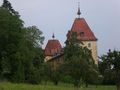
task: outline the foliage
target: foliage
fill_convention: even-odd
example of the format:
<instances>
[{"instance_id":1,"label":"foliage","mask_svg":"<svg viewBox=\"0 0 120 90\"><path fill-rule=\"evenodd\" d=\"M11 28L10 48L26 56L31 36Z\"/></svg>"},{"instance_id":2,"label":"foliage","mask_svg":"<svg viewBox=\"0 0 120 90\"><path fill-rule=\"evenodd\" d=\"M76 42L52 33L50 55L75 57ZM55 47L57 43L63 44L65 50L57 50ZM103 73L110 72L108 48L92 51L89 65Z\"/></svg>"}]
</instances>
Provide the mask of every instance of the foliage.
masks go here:
<instances>
[{"instance_id":1,"label":"foliage","mask_svg":"<svg viewBox=\"0 0 120 90\"><path fill-rule=\"evenodd\" d=\"M109 70L104 70L108 67L106 67L107 62L103 61L100 61L99 60L99 64L98 67L99 65L99 70L101 74L103 77L103 79L102 84L107 85L115 85L115 80L113 78L113 73ZM107 56L104 55L103 54L102 59L105 60L103 59Z\"/></svg>"},{"instance_id":2,"label":"foliage","mask_svg":"<svg viewBox=\"0 0 120 90\"><path fill-rule=\"evenodd\" d=\"M97 68L96 70L95 65L92 57L91 52L87 47L82 47L83 43L78 41L76 37L76 33L72 33L72 38L68 41L66 46L65 49L64 54L65 52L65 63L63 64L64 70L66 73L68 75L72 77L74 81L73 80L74 86L75 86L79 87L81 84L85 82L86 83L86 87L90 80L95 78L93 77L96 77L98 75Z\"/></svg>"},{"instance_id":3,"label":"foliage","mask_svg":"<svg viewBox=\"0 0 120 90\"><path fill-rule=\"evenodd\" d=\"M42 77L45 82L46 85L49 80L50 82L51 73L52 73L51 69L51 65L49 63L45 63L44 62L42 71L43 73L43 77Z\"/></svg>"},{"instance_id":4,"label":"foliage","mask_svg":"<svg viewBox=\"0 0 120 90\"><path fill-rule=\"evenodd\" d=\"M73 83L73 78L69 75L65 75L61 80L61 82L71 84Z\"/></svg>"},{"instance_id":5,"label":"foliage","mask_svg":"<svg viewBox=\"0 0 120 90\"><path fill-rule=\"evenodd\" d=\"M45 82L46 84L48 80L49 81L50 81L54 83L54 85L58 85L58 84L62 77L62 74L60 66L58 67L57 68L52 66L51 63L47 62L49 63L45 63L43 67L43 79Z\"/></svg>"},{"instance_id":6,"label":"foliage","mask_svg":"<svg viewBox=\"0 0 120 90\"><path fill-rule=\"evenodd\" d=\"M44 57L43 51L41 47L42 43L43 43L44 37L42 36L42 32L35 26L28 27L24 27L24 23L23 22L18 15L18 14L12 7L9 1L5 0L4 1L2 7L0 7L0 79L3 79L8 80L12 82L18 82L16 83L24 82L37 83L41 81L41 70L40 68L42 67L41 63L43 63Z\"/></svg>"},{"instance_id":7,"label":"foliage","mask_svg":"<svg viewBox=\"0 0 120 90\"><path fill-rule=\"evenodd\" d=\"M22 31L23 24L22 20L21 20L16 16L10 14L8 10L0 8L0 33L1 31L0 36L0 52L1 50L0 54L1 66L0 64L2 71L3 74L7 72L7 73L11 74L11 77L13 77L17 79L17 78L21 78L22 80L22 76L19 74L18 76L18 73L21 73L22 74L22 61L20 59L20 47L21 49L20 43L22 42L23 36L23 29ZM21 70L20 72L17 71ZM7 65L4 65L5 64Z\"/></svg>"},{"instance_id":8,"label":"foliage","mask_svg":"<svg viewBox=\"0 0 120 90\"><path fill-rule=\"evenodd\" d=\"M58 85L58 83L61 79L62 77L61 68L59 67L56 68L51 70L51 78L50 76L51 81L55 84L53 85Z\"/></svg>"},{"instance_id":9,"label":"foliage","mask_svg":"<svg viewBox=\"0 0 120 90\"><path fill-rule=\"evenodd\" d=\"M106 54L108 55L104 55L100 58L102 59L102 63L105 65L103 65L104 67L104 71L102 68L102 73L106 74L103 76L105 77L105 75L110 76L108 75L110 74L111 75L110 78L111 79L114 81L115 81L117 88L117 90L120 90L120 76L119 78L120 74L120 51L116 51L115 49L114 51L108 50L110 51Z\"/></svg>"},{"instance_id":10,"label":"foliage","mask_svg":"<svg viewBox=\"0 0 120 90\"><path fill-rule=\"evenodd\" d=\"M43 43L44 37L41 35L43 34L42 31L41 31L35 26L32 26L25 28L26 34L26 36L25 36L28 42L29 43L31 43L29 44L35 47L41 47L41 46Z\"/></svg>"},{"instance_id":11,"label":"foliage","mask_svg":"<svg viewBox=\"0 0 120 90\"><path fill-rule=\"evenodd\" d=\"M18 12L14 10L11 4L8 0L3 0L3 3L2 8L8 10L12 15L19 16Z\"/></svg>"}]
</instances>

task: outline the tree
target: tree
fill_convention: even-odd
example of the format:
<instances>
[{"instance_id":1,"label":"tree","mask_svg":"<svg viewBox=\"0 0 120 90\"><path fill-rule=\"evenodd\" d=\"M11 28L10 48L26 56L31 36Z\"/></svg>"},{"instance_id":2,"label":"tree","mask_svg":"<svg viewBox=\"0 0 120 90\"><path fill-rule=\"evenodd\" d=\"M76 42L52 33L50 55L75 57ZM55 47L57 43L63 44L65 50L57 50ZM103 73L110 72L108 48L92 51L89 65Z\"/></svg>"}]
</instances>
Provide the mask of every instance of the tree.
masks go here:
<instances>
[{"instance_id":1,"label":"tree","mask_svg":"<svg viewBox=\"0 0 120 90\"><path fill-rule=\"evenodd\" d=\"M114 79L117 87L117 90L120 90L120 51L116 51L115 49L114 51L108 50L110 51L106 54L108 55L103 55L101 58L103 63L107 64L104 66L104 72L108 72L107 71L112 74L112 75L111 79L112 77L113 81Z\"/></svg>"},{"instance_id":2,"label":"tree","mask_svg":"<svg viewBox=\"0 0 120 90\"><path fill-rule=\"evenodd\" d=\"M84 47L82 47L83 43L77 40L76 35L76 33L72 33L72 37L71 38L66 44L65 51L64 49L65 59L64 64L63 64L65 72L66 72L66 74L70 75L74 80L74 86L79 87L81 85L81 81L82 83L85 82L86 84L87 87L88 85L88 75L90 78L90 76L93 72L97 72L97 71L94 67L95 65L92 57L91 52L88 48Z\"/></svg>"},{"instance_id":3,"label":"tree","mask_svg":"<svg viewBox=\"0 0 120 90\"><path fill-rule=\"evenodd\" d=\"M35 47L41 47L41 45L42 45L44 40L44 36L42 36L43 32L42 34L42 30L41 32L36 26L30 26L26 28L25 29L26 33L26 37L25 35L27 41L28 41L29 44Z\"/></svg>"},{"instance_id":4,"label":"tree","mask_svg":"<svg viewBox=\"0 0 120 90\"><path fill-rule=\"evenodd\" d=\"M62 74L61 70L62 70L60 66L56 67L53 67L51 63L50 62L44 63L43 66L43 79L45 82L46 85L48 80L53 82L55 84L53 85L58 85L59 81L61 80Z\"/></svg>"},{"instance_id":5,"label":"tree","mask_svg":"<svg viewBox=\"0 0 120 90\"><path fill-rule=\"evenodd\" d=\"M22 67L21 61L19 61L20 59L19 55L20 45L22 41L23 37L23 29L22 31L23 25L23 21L16 16L11 14L8 10L1 8L0 9L0 33L1 31L0 36L0 61L1 65L0 65L2 74L8 73L11 74L11 78L13 74L13 78L14 77L15 73L17 77L17 71L19 71L19 68L23 68ZM23 77L21 76L22 77L18 76L19 79ZM21 73L22 75L22 71L20 71ZM16 67L17 65L17 69ZM5 64L7 65L4 65ZM16 70L16 73L15 72Z\"/></svg>"},{"instance_id":6,"label":"tree","mask_svg":"<svg viewBox=\"0 0 120 90\"><path fill-rule=\"evenodd\" d=\"M39 67L40 69L39 65L44 62L43 61L44 57L42 47L41 49L42 42L43 44L44 37L42 36L42 32L37 28L34 26L26 28L24 26L23 22L16 13L13 12L11 8L12 8L11 3L6 0L4 0L2 7L0 7L0 44L0 73L1 79L3 75L4 77L4 78L13 82L25 82L30 81L31 78L35 78L39 76L40 72ZM39 62L38 65L35 66L36 61L37 62ZM34 79L37 80L41 80L39 79Z\"/></svg>"},{"instance_id":7,"label":"tree","mask_svg":"<svg viewBox=\"0 0 120 90\"><path fill-rule=\"evenodd\" d=\"M58 84L62 77L62 74L60 66L55 68L51 67L51 71L50 80L55 84L53 85L58 85Z\"/></svg>"},{"instance_id":8,"label":"tree","mask_svg":"<svg viewBox=\"0 0 120 90\"><path fill-rule=\"evenodd\" d=\"M11 4L8 0L3 0L2 8L7 10L13 15L19 16L19 13L13 9L12 5Z\"/></svg>"},{"instance_id":9,"label":"tree","mask_svg":"<svg viewBox=\"0 0 120 90\"><path fill-rule=\"evenodd\" d=\"M42 31L41 31L35 26L32 26L24 28L25 32L25 44L29 52L27 56L28 56L31 58L27 59L29 58L27 57L26 58L29 63L26 62L25 69L26 74L25 72L26 80L26 81L30 83L36 84L40 83L42 79L43 72L42 68L43 70L44 55L44 51L42 50L42 46L44 38L43 34L42 36Z\"/></svg>"},{"instance_id":10,"label":"tree","mask_svg":"<svg viewBox=\"0 0 120 90\"><path fill-rule=\"evenodd\" d=\"M103 79L102 84L107 85L115 85L115 80L113 78L113 72L112 74L110 70L106 70L107 66L107 64L106 66L107 62L103 61L106 57L106 55L103 55L101 59L103 60L98 62L100 63L98 65L100 73L103 77Z\"/></svg>"},{"instance_id":11,"label":"tree","mask_svg":"<svg viewBox=\"0 0 120 90\"><path fill-rule=\"evenodd\" d=\"M43 70L42 69L43 75L42 76L44 77L42 77L45 82L45 86L47 84L47 80L48 82L51 78L52 69L50 64L48 63L44 63L42 68Z\"/></svg>"}]
</instances>

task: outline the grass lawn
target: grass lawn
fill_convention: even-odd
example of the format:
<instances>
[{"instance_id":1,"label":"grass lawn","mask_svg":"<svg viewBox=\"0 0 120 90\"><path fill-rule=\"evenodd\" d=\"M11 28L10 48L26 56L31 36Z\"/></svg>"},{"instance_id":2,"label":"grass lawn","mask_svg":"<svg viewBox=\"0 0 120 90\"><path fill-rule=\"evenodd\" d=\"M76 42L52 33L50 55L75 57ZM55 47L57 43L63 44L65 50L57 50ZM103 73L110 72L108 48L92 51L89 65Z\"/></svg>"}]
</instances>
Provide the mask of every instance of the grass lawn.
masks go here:
<instances>
[{"instance_id":1,"label":"grass lawn","mask_svg":"<svg viewBox=\"0 0 120 90\"><path fill-rule=\"evenodd\" d=\"M55 86L51 84L44 86L46 85L35 85L23 84L19 84L5 83L0 83L0 90L76 90L75 88L71 85L65 84L60 84L57 86ZM116 87L114 86L98 86L97 88L93 86L91 86L87 88L82 88L76 89L79 90L116 90Z\"/></svg>"}]
</instances>

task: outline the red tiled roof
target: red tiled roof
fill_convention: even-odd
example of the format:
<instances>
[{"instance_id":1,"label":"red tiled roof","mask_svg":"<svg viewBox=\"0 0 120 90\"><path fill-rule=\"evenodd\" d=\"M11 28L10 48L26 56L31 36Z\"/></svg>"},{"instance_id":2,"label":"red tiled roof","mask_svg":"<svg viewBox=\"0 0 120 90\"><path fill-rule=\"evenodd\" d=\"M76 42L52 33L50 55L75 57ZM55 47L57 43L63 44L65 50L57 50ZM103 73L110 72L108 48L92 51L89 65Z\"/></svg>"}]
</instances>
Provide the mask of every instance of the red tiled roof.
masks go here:
<instances>
[{"instance_id":1,"label":"red tiled roof","mask_svg":"<svg viewBox=\"0 0 120 90\"><path fill-rule=\"evenodd\" d=\"M71 31L69 31L67 35L67 39L69 40L72 32L76 32L77 34L77 39L83 41L97 41L97 39L94 34L91 30L87 23L86 22L84 18L76 18L71 29Z\"/></svg>"},{"instance_id":2,"label":"red tiled roof","mask_svg":"<svg viewBox=\"0 0 120 90\"><path fill-rule=\"evenodd\" d=\"M61 53L62 49L62 47L59 41L54 39L53 40L49 40L45 48L45 56L55 56L53 55L57 54Z\"/></svg>"}]
</instances>

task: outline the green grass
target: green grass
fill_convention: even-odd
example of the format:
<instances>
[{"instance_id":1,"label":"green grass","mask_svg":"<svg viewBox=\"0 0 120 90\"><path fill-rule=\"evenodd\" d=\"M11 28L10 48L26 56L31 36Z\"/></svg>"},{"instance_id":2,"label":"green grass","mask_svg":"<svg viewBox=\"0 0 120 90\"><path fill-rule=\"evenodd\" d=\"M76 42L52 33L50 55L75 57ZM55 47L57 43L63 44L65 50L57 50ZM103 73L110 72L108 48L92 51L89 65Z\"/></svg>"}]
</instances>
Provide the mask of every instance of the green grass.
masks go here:
<instances>
[{"instance_id":1,"label":"green grass","mask_svg":"<svg viewBox=\"0 0 120 90\"><path fill-rule=\"evenodd\" d=\"M5 83L0 83L0 90L76 90L75 88L71 85L67 84L60 84L57 86L51 85L53 84L43 85L37 85L23 84L19 84ZM76 89L79 90L116 90L116 87L114 86L99 86L96 88L95 86L91 86L87 88L82 88Z\"/></svg>"}]
</instances>

